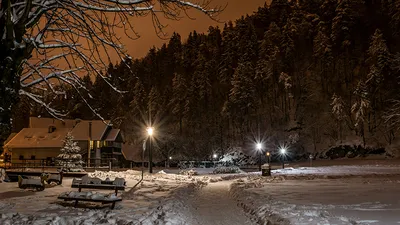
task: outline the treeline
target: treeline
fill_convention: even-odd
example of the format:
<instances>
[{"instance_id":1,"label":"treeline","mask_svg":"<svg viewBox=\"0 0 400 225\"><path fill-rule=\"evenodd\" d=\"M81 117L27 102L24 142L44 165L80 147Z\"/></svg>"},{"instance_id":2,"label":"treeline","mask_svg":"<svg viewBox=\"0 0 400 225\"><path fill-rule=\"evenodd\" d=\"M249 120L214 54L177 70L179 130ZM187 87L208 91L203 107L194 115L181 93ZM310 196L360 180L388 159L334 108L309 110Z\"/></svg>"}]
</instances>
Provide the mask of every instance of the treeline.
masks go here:
<instances>
[{"instance_id":1,"label":"treeline","mask_svg":"<svg viewBox=\"0 0 400 225\"><path fill-rule=\"evenodd\" d=\"M396 136L398 113L395 102L399 98L400 40L400 0L301 0L295 1L273 0L271 4L258 9L255 13L225 24L223 28L210 27L206 35L193 31L184 42L179 34L173 34L169 42L158 49L152 48L143 59L127 59L116 65L110 65L104 75L108 80L98 77L93 82L87 75L83 79L92 98L89 102L98 113L124 130L126 139L136 144L142 140L150 114L156 129L159 149L165 156L173 153L194 158L208 158L214 152L223 153L231 147L242 146L252 147L253 140L263 139L268 148L281 144L289 145L292 150L313 152L329 145L356 138L363 144L388 145ZM83 102L75 90L69 90L66 99L59 99L55 106L70 111L69 117L87 119L94 118L92 112ZM109 86L108 82L125 93L121 94Z\"/></svg>"}]
</instances>

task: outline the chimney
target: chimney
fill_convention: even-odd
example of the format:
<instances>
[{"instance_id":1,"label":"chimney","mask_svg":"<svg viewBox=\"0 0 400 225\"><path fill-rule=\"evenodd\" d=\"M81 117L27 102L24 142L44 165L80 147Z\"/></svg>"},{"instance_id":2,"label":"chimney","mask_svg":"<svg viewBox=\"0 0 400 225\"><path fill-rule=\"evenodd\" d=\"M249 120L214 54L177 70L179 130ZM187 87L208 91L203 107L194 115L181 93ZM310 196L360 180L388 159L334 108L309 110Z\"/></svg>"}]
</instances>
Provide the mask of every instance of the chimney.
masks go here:
<instances>
[{"instance_id":1,"label":"chimney","mask_svg":"<svg viewBox=\"0 0 400 225\"><path fill-rule=\"evenodd\" d=\"M89 121L89 139L92 140L92 123L93 122Z\"/></svg>"}]
</instances>

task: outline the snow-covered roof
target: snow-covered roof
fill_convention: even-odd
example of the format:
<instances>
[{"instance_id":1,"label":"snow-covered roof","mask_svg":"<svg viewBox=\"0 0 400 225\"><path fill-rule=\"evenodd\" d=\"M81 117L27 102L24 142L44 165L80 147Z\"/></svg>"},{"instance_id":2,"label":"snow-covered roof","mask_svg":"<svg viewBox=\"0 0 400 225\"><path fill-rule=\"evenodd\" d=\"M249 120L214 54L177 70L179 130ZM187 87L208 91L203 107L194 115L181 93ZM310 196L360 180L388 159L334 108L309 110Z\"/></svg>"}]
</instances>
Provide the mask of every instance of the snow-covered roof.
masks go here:
<instances>
[{"instance_id":1,"label":"snow-covered roof","mask_svg":"<svg viewBox=\"0 0 400 225\"><path fill-rule=\"evenodd\" d=\"M65 137L69 129L65 128L57 129L53 132L48 134L48 128L24 128L7 143L4 147L7 148L50 148L54 147L61 148L63 143L62 141Z\"/></svg>"},{"instance_id":2,"label":"snow-covered roof","mask_svg":"<svg viewBox=\"0 0 400 225\"><path fill-rule=\"evenodd\" d=\"M56 147L54 148L62 147L65 137L68 131L71 131L75 141L86 141L90 140L89 129L91 122L91 140L96 141L105 140L114 142L121 130L117 129L112 129L107 125L109 121L104 122L99 120L88 121L86 120L67 120L61 121L50 118L38 118L30 117L30 127L22 130L8 141L4 148L49 148ZM49 133L49 126L56 127L53 132ZM109 128L110 132L106 133Z\"/></svg>"}]
</instances>

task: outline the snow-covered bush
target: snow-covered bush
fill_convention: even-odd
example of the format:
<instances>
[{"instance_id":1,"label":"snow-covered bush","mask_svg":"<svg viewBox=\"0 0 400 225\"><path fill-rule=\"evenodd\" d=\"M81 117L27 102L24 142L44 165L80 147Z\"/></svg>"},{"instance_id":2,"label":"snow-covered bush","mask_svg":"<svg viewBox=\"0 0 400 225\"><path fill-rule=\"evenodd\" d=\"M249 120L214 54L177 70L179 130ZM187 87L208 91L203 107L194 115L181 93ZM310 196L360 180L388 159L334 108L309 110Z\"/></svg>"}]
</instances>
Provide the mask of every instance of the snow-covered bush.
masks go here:
<instances>
[{"instance_id":1,"label":"snow-covered bush","mask_svg":"<svg viewBox=\"0 0 400 225\"><path fill-rule=\"evenodd\" d=\"M71 132L68 132L65 138L63 149L62 147L61 152L57 157L57 161L56 159L57 164L63 167L64 168L77 168L81 167L83 163L81 154L80 153L80 147L76 144L78 143L73 141L74 137L72 136Z\"/></svg>"},{"instance_id":2,"label":"snow-covered bush","mask_svg":"<svg viewBox=\"0 0 400 225\"><path fill-rule=\"evenodd\" d=\"M234 173L239 173L242 171L238 168L240 167L235 166L232 166L228 167L218 167L214 169L213 173L215 174L219 174Z\"/></svg>"},{"instance_id":3,"label":"snow-covered bush","mask_svg":"<svg viewBox=\"0 0 400 225\"><path fill-rule=\"evenodd\" d=\"M232 165L236 166L251 165L255 164L256 160L255 160L251 157L245 154L241 151L240 150L236 150L225 154L219 162L221 162L222 165L227 166L232 166Z\"/></svg>"}]
</instances>

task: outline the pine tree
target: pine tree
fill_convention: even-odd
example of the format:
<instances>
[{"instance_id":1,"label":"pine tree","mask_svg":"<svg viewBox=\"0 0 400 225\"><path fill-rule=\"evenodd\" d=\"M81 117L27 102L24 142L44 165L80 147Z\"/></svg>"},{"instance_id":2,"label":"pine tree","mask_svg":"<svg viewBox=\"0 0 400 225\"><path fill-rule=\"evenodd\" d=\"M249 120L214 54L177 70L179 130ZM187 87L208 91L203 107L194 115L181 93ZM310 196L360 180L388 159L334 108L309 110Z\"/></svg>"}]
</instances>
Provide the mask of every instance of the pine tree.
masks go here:
<instances>
[{"instance_id":1,"label":"pine tree","mask_svg":"<svg viewBox=\"0 0 400 225\"><path fill-rule=\"evenodd\" d=\"M77 145L78 143L73 140L74 138L71 132L68 132L63 142L64 144L63 148L61 148L61 152L57 157L57 163L61 166L65 168L74 168L81 167L83 163L81 154L80 153L81 148Z\"/></svg>"},{"instance_id":2,"label":"pine tree","mask_svg":"<svg viewBox=\"0 0 400 225\"><path fill-rule=\"evenodd\" d=\"M341 143L342 141L342 122L345 117L344 103L341 97L334 94L332 97L332 104L331 102L332 109L332 113L334 116L336 120L338 132L338 136Z\"/></svg>"},{"instance_id":3,"label":"pine tree","mask_svg":"<svg viewBox=\"0 0 400 225\"><path fill-rule=\"evenodd\" d=\"M354 41L354 35L356 32L357 25L361 25L360 21L364 11L364 0L339 0L336 10L336 15L332 22L332 33L331 37L334 43L345 48L346 48L354 44L353 39Z\"/></svg>"},{"instance_id":4,"label":"pine tree","mask_svg":"<svg viewBox=\"0 0 400 225\"><path fill-rule=\"evenodd\" d=\"M364 148L366 143L365 136L365 123L366 117L370 108L370 102L368 99L368 92L366 86L364 82L360 81L358 84L357 88L355 91L357 98L351 109L351 111L354 115L356 132L361 138L362 136Z\"/></svg>"}]
</instances>

